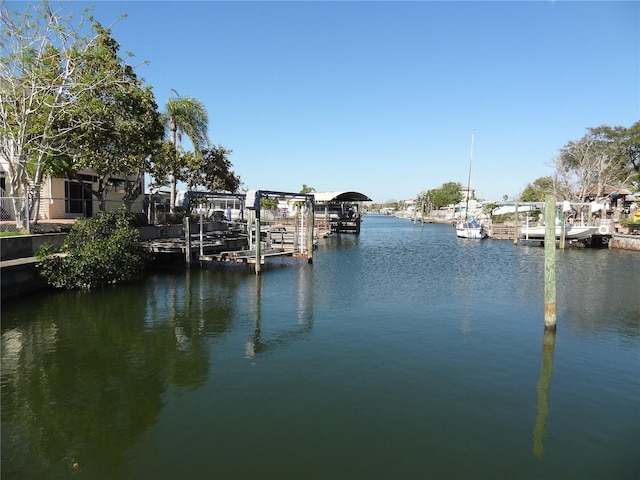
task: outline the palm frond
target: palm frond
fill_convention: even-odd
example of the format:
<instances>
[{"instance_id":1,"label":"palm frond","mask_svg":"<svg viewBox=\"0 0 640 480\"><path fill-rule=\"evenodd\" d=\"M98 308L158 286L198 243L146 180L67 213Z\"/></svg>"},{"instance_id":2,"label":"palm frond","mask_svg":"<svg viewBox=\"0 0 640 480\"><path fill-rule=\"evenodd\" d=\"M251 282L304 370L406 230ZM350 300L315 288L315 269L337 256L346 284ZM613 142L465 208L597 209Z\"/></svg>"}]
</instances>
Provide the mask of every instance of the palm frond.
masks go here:
<instances>
[{"instance_id":1,"label":"palm frond","mask_svg":"<svg viewBox=\"0 0 640 480\"><path fill-rule=\"evenodd\" d=\"M175 125L176 132L183 132L191 141L197 154L204 147L210 144L208 133L209 120L207 111L203 103L192 97L169 98L166 106L165 121L165 125L170 124L172 119Z\"/></svg>"}]
</instances>

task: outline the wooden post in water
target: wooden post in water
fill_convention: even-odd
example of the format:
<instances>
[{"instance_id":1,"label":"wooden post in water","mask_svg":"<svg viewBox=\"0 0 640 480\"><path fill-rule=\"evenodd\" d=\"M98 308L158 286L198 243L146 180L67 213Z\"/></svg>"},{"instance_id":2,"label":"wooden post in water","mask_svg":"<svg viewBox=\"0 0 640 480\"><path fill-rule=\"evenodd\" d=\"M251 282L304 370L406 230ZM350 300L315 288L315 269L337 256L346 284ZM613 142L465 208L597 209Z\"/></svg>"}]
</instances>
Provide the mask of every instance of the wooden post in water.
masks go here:
<instances>
[{"instance_id":1,"label":"wooden post in water","mask_svg":"<svg viewBox=\"0 0 640 480\"><path fill-rule=\"evenodd\" d=\"M259 213L256 213L255 226L255 273L258 274L260 273L261 265L260 266L261 260L261 242L260 221L260 217Z\"/></svg>"},{"instance_id":2,"label":"wooden post in water","mask_svg":"<svg viewBox=\"0 0 640 480\"><path fill-rule=\"evenodd\" d=\"M313 249L314 237L315 215L315 207L313 201L307 200L306 205L308 210L307 219L308 225L307 232L308 230L307 241L307 251L308 263L313 263Z\"/></svg>"},{"instance_id":3,"label":"wooden post in water","mask_svg":"<svg viewBox=\"0 0 640 480\"><path fill-rule=\"evenodd\" d=\"M514 223L514 245L518 245L519 235L519 219L518 204L516 201L515 206L515 213L514 218L515 216Z\"/></svg>"},{"instance_id":4,"label":"wooden post in water","mask_svg":"<svg viewBox=\"0 0 640 480\"><path fill-rule=\"evenodd\" d=\"M556 330L556 242L555 229L556 207L555 197L550 194L546 196L545 213L544 267L545 297L544 301L545 323L545 330Z\"/></svg>"}]
</instances>

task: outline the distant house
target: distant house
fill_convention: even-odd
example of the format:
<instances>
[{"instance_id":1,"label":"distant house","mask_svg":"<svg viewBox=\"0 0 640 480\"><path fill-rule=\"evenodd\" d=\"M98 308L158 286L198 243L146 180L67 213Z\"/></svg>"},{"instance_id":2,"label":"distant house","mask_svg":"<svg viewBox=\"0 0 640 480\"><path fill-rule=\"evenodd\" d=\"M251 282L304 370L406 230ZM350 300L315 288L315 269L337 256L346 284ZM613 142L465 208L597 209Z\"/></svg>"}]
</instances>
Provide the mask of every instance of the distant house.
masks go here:
<instances>
[{"instance_id":1,"label":"distant house","mask_svg":"<svg viewBox=\"0 0 640 480\"><path fill-rule=\"evenodd\" d=\"M459 190L461 195L462 195L462 202L466 202L467 199L475 199L475 189L465 189L467 188Z\"/></svg>"}]
</instances>

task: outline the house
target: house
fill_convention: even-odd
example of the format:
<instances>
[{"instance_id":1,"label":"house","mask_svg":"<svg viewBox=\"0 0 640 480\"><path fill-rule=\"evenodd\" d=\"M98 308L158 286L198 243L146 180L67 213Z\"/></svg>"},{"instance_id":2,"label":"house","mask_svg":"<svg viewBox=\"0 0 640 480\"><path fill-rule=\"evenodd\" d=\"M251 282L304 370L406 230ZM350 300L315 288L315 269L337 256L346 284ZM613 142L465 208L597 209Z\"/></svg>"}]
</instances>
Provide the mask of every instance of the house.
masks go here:
<instances>
[{"instance_id":1,"label":"house","mask_svg":"<svg viewBox=\"0 0 640 480\"><path fill-rule=\"evenodd\" d=\"M96 190L98 179L94 172L87 170L79 171L79 180L71 180L66 178L46 177L42 184L38 216L38 220L69 219L88 217L94 217L100 209L99 201L84 187L88 184ZM137 181L136 177L129 177L113 175L108 182L106 193L105 210L110 211L117 210L124 204L125 182ZM0 158L0 174L1 220L14 220L16 215L13 204L8 198L8 165L6 160ZM143 205L144 195L140 194L131 207L131 212L143 212ZM144 190L141 181L138 189L142 194Z\"/></svg>"}]
</instances>

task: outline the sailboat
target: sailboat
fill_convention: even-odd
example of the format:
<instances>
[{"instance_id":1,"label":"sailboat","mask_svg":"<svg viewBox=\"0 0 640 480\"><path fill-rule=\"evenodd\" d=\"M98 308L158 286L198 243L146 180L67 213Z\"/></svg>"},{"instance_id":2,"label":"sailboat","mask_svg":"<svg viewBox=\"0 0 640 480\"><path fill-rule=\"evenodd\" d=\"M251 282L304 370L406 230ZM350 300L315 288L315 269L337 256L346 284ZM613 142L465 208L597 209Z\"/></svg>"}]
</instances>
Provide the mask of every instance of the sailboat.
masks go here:
<instances>
[{"instance_id":1,"label":"sailboat","mask_svg":"<svg viewBox=\"0 0 640 480\"><path fill-rule=\"evenodd\" d=\"M488 233L478 221L474 219L469 220L468 215L468 211L470 192L472 166L474 145L474 134L472 134L471 141L471 151L469 168L468 185L466 199L465 218L456 225L456 233L458 238L482 239L488 237Z\"/></svg>"}]
</instances>

